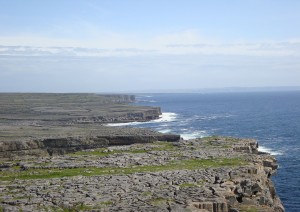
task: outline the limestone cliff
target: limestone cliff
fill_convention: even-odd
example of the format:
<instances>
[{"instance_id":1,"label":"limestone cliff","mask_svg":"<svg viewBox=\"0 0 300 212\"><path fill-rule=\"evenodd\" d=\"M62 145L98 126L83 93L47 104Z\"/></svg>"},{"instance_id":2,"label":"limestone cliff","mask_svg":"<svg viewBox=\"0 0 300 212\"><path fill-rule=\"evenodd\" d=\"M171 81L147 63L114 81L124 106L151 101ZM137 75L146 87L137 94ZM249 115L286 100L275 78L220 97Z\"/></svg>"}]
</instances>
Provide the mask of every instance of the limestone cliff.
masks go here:
<instances>
[{"instance_id":1,"label":"limestone cliff","mask_svg":"<svg viewBox=\"0 0 300 212\"><path fill-rule=\"evenodd\" d=\"M181 211L222 212L252 211L269 212L283 212L284 210L270 177L275 173L278 166L274 157L257 151L257 144L255 140L218 137L209 137L200 139L175 142L158 142L117 146L86 150L70 154L39 158L32 160L8 161L0 165L1 172L0 183L0 207L5 211L55 211L59 210L80 211L156 211L177 212Z\"/></svg>"},{"instance_id":2,"label":"limestone cliff","mask_svg":"<svg viewBox=\"0 0 300 212\"><path fill-rule=\"evenodd\" d=\"M35 157L40 157L56 155L79 151L80 150L98 148L116 145L128 145L136 143L148 143L156 141L179 141L181 135L165 134L145 129L121 128L103 127L99 126L98 128L99 132L93 132L93 134L88 133L80 136L54 136L29 139L22 139L14 141L0 141L0 159L11 159Z\"/></svg>"}]
</instances>

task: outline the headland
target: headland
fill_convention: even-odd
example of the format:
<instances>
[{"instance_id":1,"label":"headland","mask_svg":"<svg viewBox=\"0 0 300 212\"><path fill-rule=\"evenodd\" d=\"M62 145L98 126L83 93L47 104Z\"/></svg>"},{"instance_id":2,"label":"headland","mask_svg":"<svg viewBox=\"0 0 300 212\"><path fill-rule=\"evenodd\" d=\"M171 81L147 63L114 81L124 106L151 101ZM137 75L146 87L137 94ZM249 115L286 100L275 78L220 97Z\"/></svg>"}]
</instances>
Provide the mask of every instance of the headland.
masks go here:
<instances>
[{"instance_id":1,"label":"headland","mask_svg":"<svg viewBox=\"0 0 300 212\"><path fill-rule=\"evenodd\" d=\"M5 211L170 211L209 211L213 212L258 211L285 211L276 193L271 177L276 172L278 165L274 156L258 152L258 143L254 140L215 136L189 140L180 139L180 135L164 134L147 129L123 127L106 127L105 123L113 123L139 121L147 121L159 118L161 114L160 108L134 106L130 104L136 98L130 95L66 94L0 94L1 109L0 114L0 210Z\"/></svg>"}]
</instances>

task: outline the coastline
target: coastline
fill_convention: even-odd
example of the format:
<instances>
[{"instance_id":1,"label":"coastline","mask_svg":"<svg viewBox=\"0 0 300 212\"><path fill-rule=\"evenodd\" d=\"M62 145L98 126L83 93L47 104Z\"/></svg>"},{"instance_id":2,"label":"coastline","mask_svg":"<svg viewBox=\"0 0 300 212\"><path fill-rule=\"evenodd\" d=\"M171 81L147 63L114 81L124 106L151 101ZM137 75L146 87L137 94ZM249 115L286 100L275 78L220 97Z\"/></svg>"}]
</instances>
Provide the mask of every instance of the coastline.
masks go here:
<instances>
[{"instance_id":1,"label":"coastline","mask_svg":"<svg viewBox=\"0 0 300 212\"><path fill-rule=\"evenodd\" d=\"M97 123L100 119L95 119L95 114L89 118L85 119L85 123L72 122L68 119L60 119L60 127L56 128L57 120L49 120L47 134L42 134L47 142L38 143L36 139L44 129L41 125L28 126L24 123L23 128L29 127L31 133L35 133L34 141L24 139L22 132L18 138L26 140L11 144L17 141L5 136L5 140L1 140L1 152L9 152L5 143L15 151L13 155L14 160L2 160L1 165L2 176L0 181L1 201L0 206L6 210L18 210L45 211L49 210L108 211L143 211L147 210L176 211L195 211L201 209L211 211L285 211L277 195L270 177L276 172L278 165L275 158L269 154L261 153L257 150L258 145L255 140L213 136L199 139L182 140L179 135L165 134L146 129L122 127L104 127L105 122ZM173 114L161 114L160 110L145 107L151 113L145 113L144 107L129 108L126 105L126 110L137 109L144 110L133 117L143 117L151 122L162 122L169 121ZM121 97L120 101L113 107L120 108L119 102L123 107L125 98ZM112 119L121 122L125 119L117 113L121 119ZM2 153L2 157L13 158ZM69 136L76 131L77 135ZM12 133L17 128L12 127Z\"/></svg>"},{"instance_id":2,"label":"coastline","mask_svg":"<svg viewBox=\"0 0 300 212\"><path fill-rule=\"evenodd\" d=\"M142 126L146 124L150 124L160 122L167 122L165 123L171 122L175 120L178 114L171 112L162 112L158 119L150 120L151 121L135 122L113 123L105 124L105 126L116 127L123 127L132 126L130 127ZM195 139L203 137L207 137L205 135L205 131L202 131L204 132L189 134L180 134L180 137L185 140ZM258 150L261 152L268 153L268 154L276 156L277 155L281 155L282 153L278 151L275 151L269 148L259 145ZM158 132L165 133L169 133L172 131L167 129L168 130L158 130ZM202 133L204 134L199 134Z\"/></svg>"},{"instance_id":3,"label":"coastline","mask_svg":"<svg viewBox=\"0 0 300 212\"><path fill-rule=\"evenodd\" d=\"M202 209L213 212L244 211L285 211L277 195L274 186L270 178L276 172L278 165L274 157L268 154L258 153L256 140L223 137L208 137L203 139L183 140L176 142L157 142L116 146L86 150L53 157L45 157L34 160L24 160L17 162L5 163L6 167L2 166L2 175L0 179L1 201L0 206L6 210L56 211L62 209L72 211L194 211Z\"/></svg>"}]
</instances>

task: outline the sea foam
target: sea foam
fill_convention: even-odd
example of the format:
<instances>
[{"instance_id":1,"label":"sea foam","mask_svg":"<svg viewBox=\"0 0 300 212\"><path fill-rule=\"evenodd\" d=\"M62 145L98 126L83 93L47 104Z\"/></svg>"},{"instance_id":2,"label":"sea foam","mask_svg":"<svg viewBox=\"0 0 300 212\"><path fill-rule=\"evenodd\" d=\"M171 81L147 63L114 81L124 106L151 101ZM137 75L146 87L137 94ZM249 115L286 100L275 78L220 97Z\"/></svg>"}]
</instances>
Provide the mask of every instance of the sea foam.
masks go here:
<instances>
[{"instance_id":1,"label":"sea foam","mask_svg":"<svg viewBox=\"0 0 300 212\"><path fill-rule=\"evenodd\" d=\"M176 120L177 115L176 113L168 112L164 112L166 113L161 113L163 114L159 116L159 119L153 120L146 122L136 122L120 123L111 123L105 125L107 126L133 126L147 124L152 123L156 123L171 122Z\"/></svg>"},{"instance_id":2,"label":"sea foam","mask_svg":"<svg viewBox=\"0 0 300 212\"><path fill-rule=\"evenodd\" d=\"M185 140L193 139L197 138L201 138L207 136L206 131L194 131L196 132L188 133L181 134L181 137Z\"/></svg>"},{"instance_id":3,"label":"sea foam","mask_svg":"<svg viewBox=\"0 0 300 212\"><path fill-rule=\"evenodd\" d=\"M154 120L148 122L156 123L159 122L171 122L176 120L177 116L177 114L176 113L168 112L164 112L166 113L161 113L163 114L159 116L159 119Z\"/></svg>"},{"instance_id":4,"label":"sea foam","mask_svg":"<svg viewBox=\"0 0 300 212\"><path fill-rule=\"evenodd\" d=\"M158 132L165 133L170 133L171 131L171 129L161 129L163 130L158 130Z\"/></svg>"},{"instance_id":5,"label":"sea foam","mask_svg":"<svg viewBox=\"0 0 300 212\"><path fill-rule=\"evenodd\" d=\"M132 126L141 124L141 122L129 122L127 123L113 123L105 124L105 126Z\"/></svg>"},{"instance_id":6,"label":"sea foam","mask_svg":"<svg viewBox=\"0 0 300 212\"><path fill-rule=\"evenodd\" d=\"M270 154L273 155L282 155L283 153L279 151L275 151L269 148L261 146L259 146L258 150L261 152L265 152Z\"/></svg>"}]
</instances>

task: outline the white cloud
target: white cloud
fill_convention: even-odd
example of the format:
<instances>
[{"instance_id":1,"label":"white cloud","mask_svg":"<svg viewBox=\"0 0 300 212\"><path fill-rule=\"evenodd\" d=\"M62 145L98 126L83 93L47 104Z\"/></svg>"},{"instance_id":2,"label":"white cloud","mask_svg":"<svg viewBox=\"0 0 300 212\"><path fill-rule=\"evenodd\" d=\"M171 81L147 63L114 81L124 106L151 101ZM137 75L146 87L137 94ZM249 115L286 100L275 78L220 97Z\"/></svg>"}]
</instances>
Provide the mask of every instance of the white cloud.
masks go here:
<instances>
[{"instance_id":1,"label":"white cloud","mask_svg":"<svg viewBox=\"0 0 300 212\"><path fill-rule=\"evenodd\" d=\"M42 47L48 47L53 46L64 47L77 46L81 46L82 44L81 42L77 40L69 39L53 38L44 36L32 35L20 35L18 36L0 37L0 45L9 46L23 46Z\"/></svg>"},{"instance_id":2,"label":"white cloud","mask_svg":"<svg viewBox=\"0 0 300 212\"><path fill-rule=\"evenodd\" d=\"M53 55L76 56L126 56L149 55L185 55L189 54L208 55L238 55L261 56L300 56L300 38L280 41L266 41L256 42L246 41L242 42L238 41L234 42L223 42L215 38L208 38L204 36L197 30L188 30L177 32L156 35L133 34L119 33L100 29L91 24L82 22L75 28L70 27L70 30L64 35L76 34L80 27L86 32L87 36L83 37L67 36L72 38L56 38L55 36L31 35L30 34L7 37L0 37L0 55Z\"/></svg>"},{"instance_id":3,"label":"white cloud","mask_svg":"<svg viewBox=\"0 0 300 212\"><path fill-rule=\"evenodd\" d=\"M185 31L169 33L167 34L157 35L159 36L154 37L153 41L158 44L161 45L165 45L169 43L174 43L184 45L189 45L197 43L202 43L204 42L209 43L216 42L215 40L206 38L207 37L202 36L198 30L185 30Z\"/></svg>"}]
</instances>

